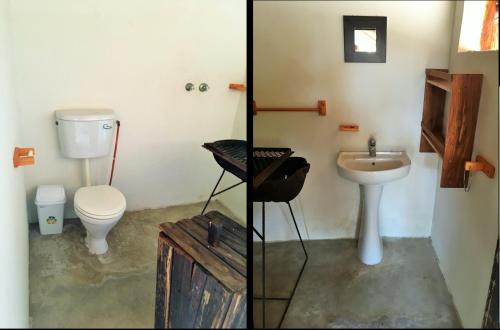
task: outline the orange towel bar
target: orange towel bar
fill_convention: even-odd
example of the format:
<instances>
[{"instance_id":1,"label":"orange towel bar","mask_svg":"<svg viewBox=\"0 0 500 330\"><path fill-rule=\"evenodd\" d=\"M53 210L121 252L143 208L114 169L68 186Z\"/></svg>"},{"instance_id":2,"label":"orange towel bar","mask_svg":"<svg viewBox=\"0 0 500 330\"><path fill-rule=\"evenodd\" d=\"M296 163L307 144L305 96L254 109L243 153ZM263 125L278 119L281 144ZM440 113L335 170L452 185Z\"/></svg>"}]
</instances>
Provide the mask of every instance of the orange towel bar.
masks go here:
<instances>
[{"instance_id":1,"label":"orange towel bar","mask_svg":"<svg viewBox=\"0 0 500 330\"><path fill-rule=\"evenodd\" d=\"M325 116L326 114L326 101L322 100L319 100L316 108L258 108L256 105L255 101L253 101L253 114L256 115L258 111L259 112L268 112L272 111L283 112L317 112L321 116Z\"/></svg>"}]
</instances>

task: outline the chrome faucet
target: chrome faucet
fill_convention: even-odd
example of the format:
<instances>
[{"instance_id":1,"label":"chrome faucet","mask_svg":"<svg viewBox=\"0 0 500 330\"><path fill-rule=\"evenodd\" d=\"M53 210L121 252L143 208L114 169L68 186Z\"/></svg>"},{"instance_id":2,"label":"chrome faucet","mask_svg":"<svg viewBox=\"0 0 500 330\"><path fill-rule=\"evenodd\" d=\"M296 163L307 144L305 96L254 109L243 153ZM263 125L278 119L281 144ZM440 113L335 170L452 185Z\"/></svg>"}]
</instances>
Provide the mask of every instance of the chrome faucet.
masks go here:
<instances>
[{"instance_id":1,"label":"chrome faucet","mask_svg":"<svg viewBox=\"0 0 500 330\"><path fill-rule=\"evenodd\" d=\"M372 137L371 136L368 143L369 155L371 157L376 157L376 140Z\"/></svg>"}]
</instances>

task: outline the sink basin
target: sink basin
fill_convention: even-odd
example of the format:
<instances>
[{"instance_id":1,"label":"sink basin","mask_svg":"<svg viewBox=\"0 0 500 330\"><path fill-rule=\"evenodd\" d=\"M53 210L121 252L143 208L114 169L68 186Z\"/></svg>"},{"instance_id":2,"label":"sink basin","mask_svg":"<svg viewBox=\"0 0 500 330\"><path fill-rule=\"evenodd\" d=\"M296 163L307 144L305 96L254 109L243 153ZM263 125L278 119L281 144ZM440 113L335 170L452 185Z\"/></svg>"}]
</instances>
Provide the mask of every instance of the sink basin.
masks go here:
<instances>
[{"instance_id":1,"label":"sink basin","mask_svg":"<svg viewBox=\"0 0 500 330\"><path fill-rule=\"evenodd\" d=\"M340 176L354 182L359 184L360 188L362 204L360 225L358 241L358 254L361 261L368 265L374 265L382 262L383 252L383 248L382 241L379 234L379 221L378 213L381 196L384 184L393 181L400 179L408 175L411 165L411 161L405 152L377 152L375 157L370 157L368 152L340 152L337 161L337 167Z\"/></svg>"},{"instance_id":2,"label":"sink basin","mask_svg":"<svg viewBox=\"0 0 500 330\"><path fill-rule=\"evenodd\" d=\"M405 152L377 152L375 157L370 157L368 152L340 152L337 161L338 169L340 176L357 183L365 185L382 184L405 177L409 173L411 162Z\"/></svg>"}]
</instances>

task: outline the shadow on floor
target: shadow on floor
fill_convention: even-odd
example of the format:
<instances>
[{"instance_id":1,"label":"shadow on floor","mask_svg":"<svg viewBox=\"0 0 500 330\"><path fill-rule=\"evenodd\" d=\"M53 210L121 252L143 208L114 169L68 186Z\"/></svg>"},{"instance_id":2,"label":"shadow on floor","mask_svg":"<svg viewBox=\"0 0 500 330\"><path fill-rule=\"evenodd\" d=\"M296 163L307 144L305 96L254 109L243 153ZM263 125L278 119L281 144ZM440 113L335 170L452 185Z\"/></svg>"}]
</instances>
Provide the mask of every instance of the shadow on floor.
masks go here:
<instances>
[{"instance_id":1,"label":"shadow on floor","mask_svg":"<svg viewBox=\"0 0 500 330\"><path fill-rule=\"evenodd\" d=\"M204 202L158 209L126 212L123 217L108 235L109 250L107 254L99 257L90 254L84 244L85 230L78 219L65 221L62 235L40 235L37 224L30 225L30 262L29 266L30 312L32 327L65 328L150 328L154 326L154 314L158 225L166 221L174 222L191 217L201 212ZM212 202L207 210L217 210L233 218L233 214L220 203Z\"/></svg>"},{"instance_id":2,"label":"shadow on floor","mask_svg":"<svg viewBox=\"0 0 500 330\"><path fill-rule=\"evenodd\" d=\"M356 241L351 239L307 241L306 246L309 256L309 260L281 328L395 328L425 328L462 327L437 262L437 260L429 238L412 238L394 239L385 238L384 243L384 259L380 264L373 266L362 265L357 256ZM298 241L266 244L266 296L289 296L303 260L303 254ZM276 327L283 313L285 303L267 301L266 306L266 326L270 328ZM254 243L254 296L261 296L261 275L262 259L260 243ZM260 301L254 299L254 323L256 327L262 327L262 306Z\"/></svg>"}]
</instances>

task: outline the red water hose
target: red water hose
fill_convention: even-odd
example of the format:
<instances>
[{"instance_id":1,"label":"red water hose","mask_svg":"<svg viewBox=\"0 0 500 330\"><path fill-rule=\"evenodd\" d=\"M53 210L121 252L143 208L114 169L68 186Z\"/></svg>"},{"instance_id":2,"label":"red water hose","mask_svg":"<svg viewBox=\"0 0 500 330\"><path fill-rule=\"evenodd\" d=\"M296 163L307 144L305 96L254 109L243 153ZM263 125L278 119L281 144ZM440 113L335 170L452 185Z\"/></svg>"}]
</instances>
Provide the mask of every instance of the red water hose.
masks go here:
<instances>
[{"instance_id":1,"label":"red water hose","mask_svg":"<svg viewBox=\"0 0 500 330\"><path fill-rule=\"evenodd\" d=\"M115 164L117 149L119 137L120 123L120 121L118 120L116 121L117 127L117 129L115 143L114 149L112 166L111 171L109 182L110 187L111 186L113 177Z\"/></svg>"}]
</instances>

